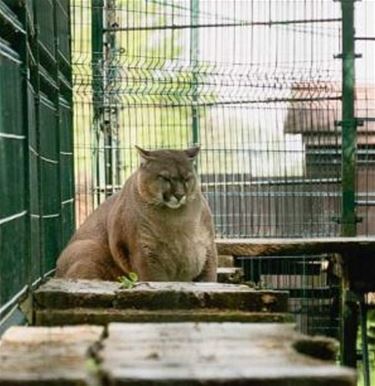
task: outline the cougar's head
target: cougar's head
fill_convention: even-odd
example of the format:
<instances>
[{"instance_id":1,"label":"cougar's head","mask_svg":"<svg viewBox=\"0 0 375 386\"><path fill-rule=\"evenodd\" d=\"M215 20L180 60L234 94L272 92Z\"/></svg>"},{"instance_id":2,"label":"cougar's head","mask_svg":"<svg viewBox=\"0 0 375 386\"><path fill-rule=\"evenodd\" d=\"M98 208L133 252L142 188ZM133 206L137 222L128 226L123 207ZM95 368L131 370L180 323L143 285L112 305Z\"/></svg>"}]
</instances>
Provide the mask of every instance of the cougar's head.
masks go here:
<instances>
[{"instance_id":1,"label":"cougar's head","mask_svg":"<svg viewBox=\"0 0 375 386\"><path fill-rule=\"evenodd\" d=\"M138 173L137 185L139 193L144 201L150 204L167 207L171 209L177 209L183 206L193 198L198 190L198 184L196 175L194 169L193 162L199 151L198 147L185 150L159 150L151 151L142 149L136 146L141 159L141 164Z\"/></svg>"}]
</instances>

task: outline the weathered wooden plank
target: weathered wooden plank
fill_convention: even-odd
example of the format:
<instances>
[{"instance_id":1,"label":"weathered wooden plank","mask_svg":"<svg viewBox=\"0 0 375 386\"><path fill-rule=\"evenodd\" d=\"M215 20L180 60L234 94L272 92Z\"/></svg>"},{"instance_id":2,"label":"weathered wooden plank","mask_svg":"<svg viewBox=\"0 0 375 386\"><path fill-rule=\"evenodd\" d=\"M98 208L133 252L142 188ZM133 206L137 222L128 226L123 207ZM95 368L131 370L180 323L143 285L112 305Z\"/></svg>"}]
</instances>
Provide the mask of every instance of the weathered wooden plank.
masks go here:
<instances>
[{"instance_id":1,"label":"weathered wooden plank","mask_svg":"<svg viewBox=\"0 0 375 386\"><path fill-rule=\"evenodd\" d=\"M288 293L285 291L261 290L255 290L244 285L237 285L217 283L193 283L171 282L152 282L142 283L137 284L134 288L127 290L117 291L114 305L116 308L127 309L169 310L174 309L200 309L212 308L222 310L238 310L256 312L256 311L271 312L287 312L287 307Z\"/></svg>"},{"instance_id":2,"label":"weathered wooden plank","mask_svg":"<svg viewBox=\"0 0 375 386\"><path fill-rule=\"evenodd\" d=\"M56 327L52 328L36 327L13 327L7 330L0 341L0 386L16 386L35 385L39 386L50 385L68 386L73 385L89 385L89 373L86 368L87 358L87 353L90 347L100 340L103 334L103 328L96 326L78 326L74 327Z\"/></svg>"},{"instance_id":3,"label":"weathered wooden plank","mask_svg":"<svg viewBox=\"0 0 375 386\"><path fill-rule=\"evenodd\" d=\"M333 342L310 339L296 333L291 325L269 324L207 323L186 323L180 324L169 323L165 324L110 324L108 330L108 337L100 354L103 370L109 384L116 386L125 385L206 385L309 386L354 386L356 381L354 371L336 366L331 362L323 359L334 357Z\"/></svg>"},{"instance_id":4,"label":"weathered wooden plank","mask_svg":"<svg viewBox=\"0 0 375 386\"><path fill-rule=\"evenodd\" d=\"M119 283L99 281L51 279L34 293L36 307L40 309L48 308L53 309L60 309L78 307L156 310L171 310L213 308L211 309L274 312L287 312L288 293L284 291L261 290L257 291L244 285L238 285L218 283L166 282L140 282L130 289L121 289Z\"/></svg>"},{"instance_id":5,"label":"weathered wooden plank","mask_svg":"<svg viewBox=\"0 0 375 386\"><path fill-rule=\"evenodd\" d=\"M35 324L44 326L71 325L87 324L102 325L106 325L113 322L134 323L154 323L177 322L232 322L255 323L281 323L292 322L292 315L287 313L269 312L251 312L232 310L208 309L174 310L139 310L129 309L125 310L109 308L73 308L71 309L50 309L36 310L35 315Z\"/></svg>"},{"instance_id":6,"label":"weathered wooden plank","mask_svg":"<svg viewBox=\"0 0 375 386\"><path fill-rule=\"evenodd\" d=\"M340 253L358 255L364 255L369 254L374 255L375 249L375 237L339 237L337 238L309 238L261 239L217 239L216 242L218 253L223 255L242 256L273 256L310 254L331 253Z\"/></svg>"},{"instance_id":7,"label":"weathered wooden plank","mask_svg":"<svg viewBox=\"0 0 375 386\"><path fill-rule=\"evenodd\" d=\"M34 293L34 298L35 306L39 308L60 308L83 307L112 307L113 300L115 296L116 291L120 289L120 283L95 280L83 280L51 279L37 289Z\"/></svg>"}]
</instances>

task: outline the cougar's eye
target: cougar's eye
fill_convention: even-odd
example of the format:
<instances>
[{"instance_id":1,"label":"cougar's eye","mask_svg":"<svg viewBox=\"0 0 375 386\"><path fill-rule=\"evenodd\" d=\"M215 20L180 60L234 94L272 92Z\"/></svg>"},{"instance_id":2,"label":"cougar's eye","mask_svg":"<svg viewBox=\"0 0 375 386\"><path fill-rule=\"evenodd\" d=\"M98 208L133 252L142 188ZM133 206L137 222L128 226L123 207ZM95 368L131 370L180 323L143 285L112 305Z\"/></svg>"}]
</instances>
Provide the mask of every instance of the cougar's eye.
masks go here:
<instances>
[{"instance_id":1,"label":"cougar's eye","mask_svg":"<svg viewBox=\"0 0 375 386\"><path fill-rule=\"evenodd\" d=\"M158 175L158 179L163 182L170 182L170 178L166 177L168 176L162 175Z\"/></svg>"},{"instance_id":2,"label":"cougar's eye","mask_svg":"<svg viewBox=\"0 0 375 386\"><path fill-rule=\"evenodd\" d=\"M191 181L193 177L190 175L186 176L184 179L185 183L187 183Z\"/></svg>"}]
</instances>

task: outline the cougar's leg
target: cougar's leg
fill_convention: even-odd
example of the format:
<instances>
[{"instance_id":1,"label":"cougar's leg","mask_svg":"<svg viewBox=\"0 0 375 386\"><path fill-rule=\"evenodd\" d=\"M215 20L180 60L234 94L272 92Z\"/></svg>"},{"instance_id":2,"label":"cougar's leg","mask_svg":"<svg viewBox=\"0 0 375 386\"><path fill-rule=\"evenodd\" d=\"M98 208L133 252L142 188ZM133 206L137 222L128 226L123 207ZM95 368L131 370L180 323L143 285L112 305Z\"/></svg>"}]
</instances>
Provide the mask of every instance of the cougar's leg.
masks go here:
<instances>
[{"instance_id":1,"label":"cougar's leg","mask_svg":"<svg viewBox=\"0 0 375 386\"><path fill-rule=\"evenodd\" d=\"M93 240L77 240L69 244L62 253L57 263L56 276L58 278L83 279L116 280L117 278L114 273L116 270L108 248Z\"/></svg>"}]
</instances>

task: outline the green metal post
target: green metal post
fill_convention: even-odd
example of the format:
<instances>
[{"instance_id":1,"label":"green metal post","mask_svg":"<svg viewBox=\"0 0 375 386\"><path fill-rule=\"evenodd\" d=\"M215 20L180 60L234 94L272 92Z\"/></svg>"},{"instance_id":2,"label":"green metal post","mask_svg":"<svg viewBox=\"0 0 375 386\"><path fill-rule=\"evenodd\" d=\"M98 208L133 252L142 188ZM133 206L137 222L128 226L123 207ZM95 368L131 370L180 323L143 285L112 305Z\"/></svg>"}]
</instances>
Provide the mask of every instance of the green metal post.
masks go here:
<instances>
[{"instance_id":1,"label":"green metal post","mask_svg":"<svg viewBox=\"0 0 375 386\"><path fill-rule=\"evenodd\" d=\"M92 78L93 94L94 118L99 114L101 114L99 101L101 100L102 96L101 67L103 59L103 14L104 0L92 0L91 30L92 48Z\"/></svg>"},{"instance_id":2,"label":"green metal post","mask_svg":"<svg viewBox=\"0 0 375 386\"><path fill-rule=\"evenodd\" d=\"M92 57L92 78L93 100L93 126L96 143L99 146L101 126L103 111L103 86L102 82L103 76L102 72L103 54L103 20L104 0L91 0L92 7L91 24ZM100 170L99 153L96 153L96 164L94 165L95 175L94 181L95 187L100 187ZM100 190L97 193L97 204L100 204Z\"/></svg>"},{"instance_id":3,"label":"green metal post","mask_svg":"<svg viewBox=\"0 0 375 386\"><path fill-rule=\"evenodd\" d=\"M357 362L357 350L356 345L357 341L358 321L359 316L358 309L358 302L356 294L355 294L348 289L349 287L347 282L343 279L342 290L342 307L341 316L340 359L342 365L356 368Z\"/></svg>"},{"instance_id":4,"label":"green metal post","mask_svg":"<svg viewBox=\"0 0 375 386\"><path fill-rule=\"evenodd\" d=\"M29 133L28 104L28 89L29 67L29 58L27 46L27 32L29 27L28 25L27 10L25 5L24 7L20 8L21 13L20 17L23 23L25 30L25 34L22 33L19 46L20 54L22 61L22 65L21 69L22 73L22 97L23 129L25 139L23 152L24 154L24 173L25 183L24 187L25 191L25 205L27 212L26 218L24 244L25 242L25 259L27 264L26 266L27 284L30 288L33 280L32 275L32 259L37 258L31 254L31 213L30 174Z\"/></svg>"},{"instance_id":5,"label":"green metal post","mask_svg":"<svg viewBox=\"0 0 375 386\"><path fill-rule=\"evenodd\" d=\"M43 257L45 238L45 234L44 230L45 226L43 220L43 208L44 202L42 194L42 166L40 154L41 143L40 134L40 88L40 60L39 45L40 33L39 22L37 18L36 2L32 2L33 6L34 22L35 34L33 35L35 48L34 55L36 63L35 64L35 84L33 85L35 93L35 106L36 150L38 154L37 161L37 171L38 175L37 180L38 203L39 227L39 249L40 253L39 258L39 277L43 277L44 273L47 272L46 264L44 256Z\"/></svg>"},{"instance_id":6,"label":"green metal post","mask_svg":"<svg viewBox=\"0 0 375 386\"><path fill-rule=\"evenodd\" d=\"M197 71L199 51L199 29L193 26L197 26L199 22L199 0L191 0L190 4L191 14L191 24L192 28L190 30L190 62L192 69L192 99L193 103L192 108L192 136L193 144L195 145L199 143L199 110L197 106L198 96L198 84Z\"/></svg>"},{"instance_id":7,"label":"green metal post","mask_svg":"<svg viewBox=\"0 0 375 386\"><path fill-rule=\"evenodd\" d=\"M71 107L70 123L72 139L72 145L71 152L73 153L72 162L70 167L71 173L73 177L72 186L72 198L74 198L73 204L72 223L72 232L74 232L76 225L76 201L75 196L76 198L75 173L75 164L74 149L75 145L74 140L74 123L73 119L74 115L73 89L73 88L73 87L69 93L68 98L68 102ZM73 26L72 15L72 10L73 0L68 0L68 6L69 14L68 12L69 34L69 55L70 59L69 74L68 80L70 85L73 86L72 62L72 52L73 48L72 43L72 34L73 34L72 30Z\"/></svg>"},{"instance_id":8,"label":"green metal post","mask_svg":"<svg viewBox=\"0 0 375 386\"><path fill-rule=\"evenodd\" d=\"M104 170L105 196L107 197L114 193L114 182L119 183L119 178L120 172L118 168L119 163L118 154L118 114L116 103L118 98L112 93L108 93L103 100L104 104L103 109L104 122L103 126L104 156L104 162L105 166ZM104 89L115 89L117 67L116 66L116 31L106 31L103 37L106 45L106 50L104 54L104 60L103 71L105 74L105 82ZM116 23L116 0L106 0L105 21L106 30L110 28Z\"/></svg>"},{"instance_id":9,"label":"green metal post","mask_svg":"<svg viewBox=\"0 0 375 386\"><path fill-rule=\"evenodd\" d=\"M341 214L341 235L345 237L356 236L355 181L357 121L355 117L355 41L354 18L354 0L341 0L342 18L342 120L340 124L342 129L342 191ZM341 363L347 366L356 367L357 358L356 351L356 341L358 325L358 305L356 297L350 290L350 284L347 279L345 272L342 282L341 348Z\"/></svg>"},{"instance_id":10,"label":"green metal post","mask_svg":"<svg viewBox=\"0 0 375 386\"><path fill-rule=\"evenodd\" d=\"M354 106L355 90L355 57L354 4L354 0L341 0L342 12L342 109L342 179L341 232L341 236L356 236L355 186L355 175L357 123L356 123Z\"/></svg>"},{"instance_id":11,"label":"green metal post","mask_svg":"<svg viewBox=\"0 0 375 386\"><path fill-rule=\"evenodd\" d=\"M60 91L61 93L59 82L59 56L58 58L59 41L57 21L57 9L58 5L56 1L53 4L53 13L54 35L54 55L56 63L54 70L52 75L58 87L55 91L52 99L54 103L56 111L55 112L56 129L57 153L58 165L57 172L59 184L58 194L59 208L59 236L58 234L59 250L60 250L64 247L63 243L64 239L63 236L64 232L63 219L62 191L62 184L67 182L63 182L61 178L61 169L60 150L61 152L60 135L61 126L60 117ZM58 256L55 257L57 260Z\"/></svg>"}]
</instances>

